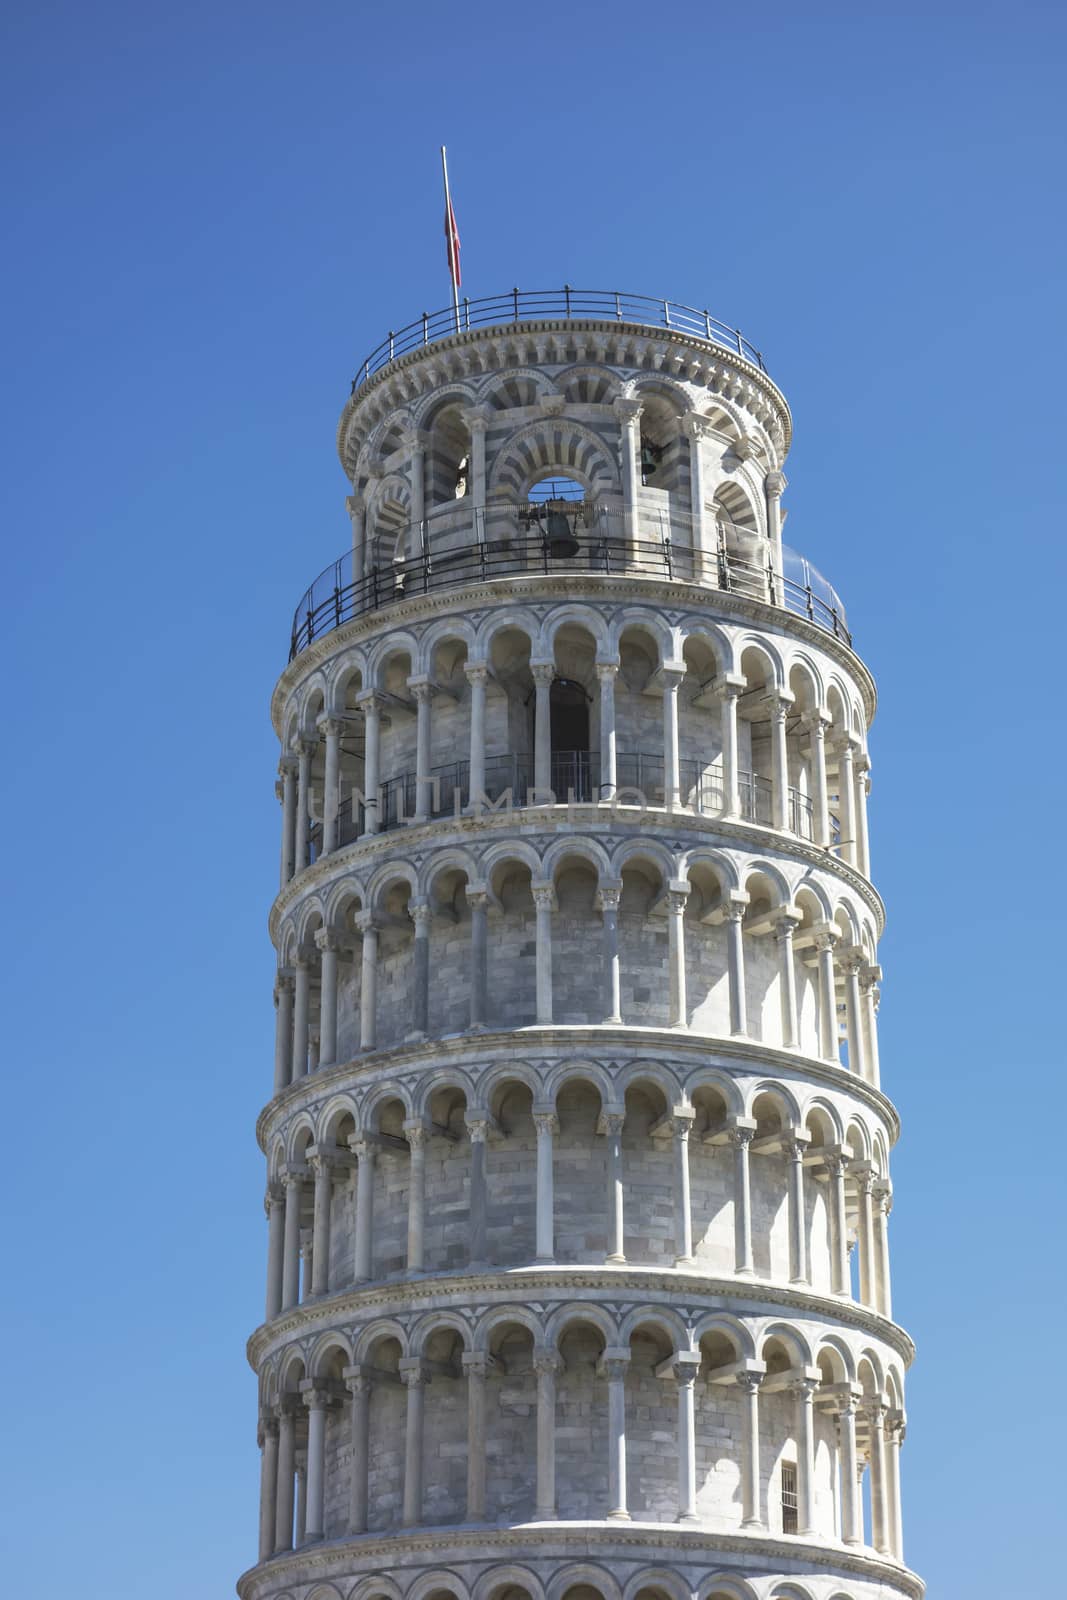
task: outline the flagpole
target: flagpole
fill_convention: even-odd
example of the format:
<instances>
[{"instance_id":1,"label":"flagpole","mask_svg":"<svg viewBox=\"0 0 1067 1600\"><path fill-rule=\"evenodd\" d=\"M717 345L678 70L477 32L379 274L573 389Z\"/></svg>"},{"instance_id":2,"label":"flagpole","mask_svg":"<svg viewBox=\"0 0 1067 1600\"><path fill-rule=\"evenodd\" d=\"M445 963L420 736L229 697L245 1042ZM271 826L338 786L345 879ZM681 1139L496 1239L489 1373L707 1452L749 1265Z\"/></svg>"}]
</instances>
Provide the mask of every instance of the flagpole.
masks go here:
<instances>
[{"instance_id":1,"label":"flagpole","mask_svg":"<svg viewBox=\"0 0 1067 1600\"><path fill-rule=\"evenodd\" d=\"M446 152L446 147L441 145L441 156L446 208L446 220L449 230L449 258L452 299L456 333L460 333L460 320L454 246L452 240L453 213L451 205Z\"/></svg>"}]
</instances>

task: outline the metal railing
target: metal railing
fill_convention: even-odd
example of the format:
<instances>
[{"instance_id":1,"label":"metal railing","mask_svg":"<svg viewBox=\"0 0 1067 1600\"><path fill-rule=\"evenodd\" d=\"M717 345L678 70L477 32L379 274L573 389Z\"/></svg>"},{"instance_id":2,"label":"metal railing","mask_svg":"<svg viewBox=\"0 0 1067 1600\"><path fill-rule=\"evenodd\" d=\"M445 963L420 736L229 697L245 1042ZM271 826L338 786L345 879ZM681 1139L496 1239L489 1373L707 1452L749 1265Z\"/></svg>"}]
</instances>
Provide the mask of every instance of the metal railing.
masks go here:
<instances>
[{"instance_id":1,"label":"metal railing","mask_svg":"<svg viewBox=\"0 0 1067 1600\"><path fill-rule=\"evenodd\" d=\"M292 620L290 661L314 641L352 620L417 595L478 583L548 573L627 575L689 582L754 598L804 617L851 645L844 609L836 591L808 561L790 548L782 547L782 571L776 571L769 558L769 547L751 531L720 523L717 549L705 552L695 546L691 517L641 508L633 514L637 532L631 539L624 510L585 504L566 517L570 534L565 541L554 537L545 507L526 503L494 505L471 512L467 543L433 546L433 519L408 526L397 535L395 547L419 553L378 562L355 578L351 550L326 567L302 597Z\"/></svg>"},{"instance_id":2,"label":"metal railing","mask_svg":"<svg viewBox=\"0 0 1067 1600\"><path fill-rule=\"evenodd\" d=\"M598 752L553 752L550 768L550 786L558 804L607 802L663 807L666 803L663 756L645 752L618 753L615 791L602 786ZM512 806L525 807L534 788L533 757L527 753L486 756L484 796L492 805L510 793ZM460 814L471 804L469 761L463 760L431 768L423 803L427 819ZM680 807L702 815L721 816L726 806L721 770L696 760L680 761ZM410 770L383 781L378 792L379 831L388 831L412 822L418 813L416 773ZM738 773L740 819L768 827L773 826L773 792L770 780L743 770ZM787 806L790 831L808 841L814 840L814 814L811 799L790 786ZM351 797L338 808L337 846L355 842L365 830L365 805ZM314 823L310 829L310 860L316 859L321 850L322 824ZM837 817L830 818L837 838Z\"/></svg>"},{"instance_id":3,"label":"metal railing","mask_svg":"<svg viewBox=\"0 0 1067 1600\"><path fill-rule=\"evenodd\" d=\"M688 334L727 349L766 372L763 356L738 330L712 317L708 311L668 300L622 292L564 287L540 291L513 289L502 294L474 299L462 298L457 309L452 306L425 314L400 330L391 331L361 364L350 388L353 394L371 377L400 356L437 341L478 328L501 326L531 320L596 320L625 322Z\"/></svg>"}]
</instances>

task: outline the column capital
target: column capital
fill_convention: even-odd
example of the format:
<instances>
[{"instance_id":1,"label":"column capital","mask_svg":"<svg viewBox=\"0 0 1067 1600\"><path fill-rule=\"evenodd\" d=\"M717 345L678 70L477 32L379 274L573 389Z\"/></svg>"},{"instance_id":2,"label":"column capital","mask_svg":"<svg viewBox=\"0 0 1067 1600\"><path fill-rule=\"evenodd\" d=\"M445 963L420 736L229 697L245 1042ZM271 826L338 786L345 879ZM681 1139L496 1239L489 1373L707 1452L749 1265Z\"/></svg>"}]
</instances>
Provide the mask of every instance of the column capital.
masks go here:
<instances>
[{"instance_id":1,"label":"column capital","mask_svg":"<svg viewBox=\"0 0 1067 1600\"><path fill-rule=\"evenodd\" d=\"M780 1140L781 1152L791 1160L798 1161L802 1159L811 1142L811 1136L804 1131L790 1129L783 1134Z\"/></svg>"},{"instance_id":2,"label":"column capital","mask_svg":"<svg viewBox=\"0 0 1067 1600\"><path fill-rule=\"evenodd\" d=\"M428 442L426 432L416 427L409 427L404 429L401 435L401 441L404 447L409 450L425 449Z\"/></svg>"},{"instance_id":3,"label":"column capital","mask_svg":"<svg viewBox=\"0 0 1067 1600\"><path fill-rule=\"evenodd\" d=\"M408 908L411 919L415 927L416 936L427 936L432 919L433 909L427 897L419 897L409 900Z\"/></svg>"},{"instance_id":4,"label":"column capital","mask_svg":"<svg viewBox=\"0 0 1067 1600\"><path fill-rule=\"evenodd\" d=\"M424 1387L429 1380L430 1375L422 1357L404 1357L399 1360L398 1364L401 1380L409 1389Z\"/></svg>"},{"instance_id":5,"label":"column capital","mask_svg":"<svg viewBox=\"0 0 1067 1600\"><path fill-rule=\"evenodd\" d=\"M314 1410L327 1410L333 1403L334 1397L329 1387L315 1378L302 1380L300 1386L302 1401L309 1411Z\"/></svg>"},{"instance_id":6,"label":"column capital","mask_svg":"<svg viewBox=\"0 0 1067 1600\"><path fill-rule=\"evenodd\" d=\"M761 1370L754 1368L744 1368L736 1373L736 1383L743 1393L750 1396L757 1393L766 1376L765 1368Z\"/></svg>"},{"instance_id":7,"label":"column capital","mask_svg":"<svg viewBox=\"0 0 1067 1600\"><path fill-rule=\"evenodd\" d=\"M487 1142L490 1124L488 1115L476 1115L465 1116L465 1127L471 1144Z\"/></svg>"},{"instance_id":8,"label":"column capital","mask_svg":"<svg viewBox=\"0 0 1067 1600\"><path fill-rule=\"evenodd\" d=\"M715 697L721 701L738 698L747 690L747 680L742 676L731 673L722 673L716 677L712 691Z\"/></svg>"},{"instance_id":9,"label":"column capital","mask_svg":"<svg viewBox=\"0 0 1067 1600\"><path fill-rule=\"evenodd\" d=\"M883 1424L889 1408L883 1395L863 1396L859 1406L859 1410L873 1428L878 1428Z\"/></svg>"},{"instance_id":10,"label":"column capital","mask_svg":"<svg viewBox=\"0 0 1067 1600\"><path fill-rule=\"evenodd\" d=\"M885 1180L873 1182L872 1189L872 1197L875 1203L881 1211L884 1217L888 1218L892 1210L893 1198L892 1184Z\"/></svg>"},{"instance_id":11,"label":"column capital","mask_svg":"<svg viewBox=\"0 0 1067 1600\"><path fill-rule=\"evenodd\" d=\"M751 898L747 892L732 890L720 901L720 908L723 914L724 920L741 923L749 907Z\"/></svg>"},{"instance_id":12,"label":"column capital","mask_svg":"<svg viewBox=\"0 0 1067 1600\"><path fill-rule=\"evenodd\" d=\"M881 982L883 975L883 970L879 964L865 962L859 976L860 987L864 990L872 989Z\"/></svg>"},{"instance_id":13,"label":"column capital","mask_svg":"<svg viewBox=\"0 0 1067 1600\"><path fill-rule=\"evenodd\" d=\"M279 759L278 768L279 773L283 780L287 778L295 778L298 774L298 759L296 754L286 754Z\"/></svg>"},{"instance_id":14,"label":"column capital","mask_svg":"<svg viewBox=\"0 0 1067 1600\"><path fill-rule=\"evenodd\" d=\"M355 698L356 707L365 717L371 714L379 714L383 708L383 696L376 688L367 688L359 692Z\"/></svg>"},{"instance_id":15,"label":"column capital","mask_svg":"<svg viewBox=\"0 0 1067 1600\"><path fill-rule=\"evenodd\" d=\"M345 726L343 718L333 714L323 713L317 720L317 727L323 735L339 737L343 734Z\"/></svg>"},{"instance_id":16,"label":"column capital","mask_svg":"<svg viewBox=\"0 0 1067 1600\"><path fill-rule=\"evenodd\" d=\"M424 1122L420 1119L413 1119L403 1122L403 1132L410 1149L419 1149L424 1148L429 1137L430 1131Z\"/></svg>"},{"instance_id":17,"label":"column capital","mask_svg":"<svg viewBox=\"0 0 1067 1600\"><path fill-rule=\"evenodd\" d=\"M463 1352L461 1359L461 1368L466 1375L484 1379L499 1368L499 1363L487 1352L483 1351Z\"/></svg>"},{"instance_id":18,"label":"column capital","mask_svg":"<svg viewBox=\"0 0 1067 1600\"><path fill-rule=\"evenodd\" d=\"M772 716L775 720L784 720L795 703L795 696L787 690L776 688L761 698L761 704L765 705L770 709Z\"/></svg>"},{"instance_id":19,"label":"column capital","mask_svg":"<svg viewBox=\"0 0 1067 1600\"><path fill-rule=\"evenodd\" d=\"M802 1369L797 1375L791 1378L788 1385L789 1391L800 1398L807 1400L813 1397L821 1382L821 1375L817 1369Z\"/></svg>"},{"instance_id":20,"label":"column capital","mask_svg":"<svg viewBox=\"0 0 1067 1600\"><path fill-rule=\"evenodd\" d=\"M683 430L692 441L701 441L706 440L714 436L715 430L712 419L703 414L696 412L688 412L683 416L682 421Z\"/></svg>"},{"instance_id":21,"label":"column capital","mask_svg":"<svg viewBox=\"0 0 1067 1600\"><path fill-rule=\"evenodd\" d=\"M616 1349L612 1347L606 1347L597 1363L597 1375L606 1378L608 1382L618 1382L624 1380L631 1366L631 1354L629 1349Z\"/></svg>"},{"instance_id":22,"label":"column capital","mask_svg":"<svg viewBox=\"0 0 1067 1600\"><path fill-rule=\"evenodd\" d=\"M538 1376L558 1374L563 1365L561 1356L557 1350L547 1347L535 1347L533 1358L533 1367Z\"/></svg>"},{"instance_id":23,"label":"column capital","mask_svg":"<svg viewBox=\"0 0 1067 1600\"><path fill-rule=\"evenodd\" d=\"M492 415L487 405L472 405L461 409L460 415L472 435L478 432L485 433Z\"/></svg>"},{"instance_id":24,"label":"column capital","mask_svg":"<svg viewBox=\"0 0 1067 1600\"><path fill-rule=\"evenodd\" d=\"M622 1133L624 1127L626 1114L624 1110L605 1110L600 1113L597 1125L597 1133L606 1136L616 1136Z\"/></svg>"},{"instance_id":25,"label":"column capital","mask_svg":"<svg viewBox=\"0 0 1067 1600\"><path fill-rule=\"evenodd\" d=\"M468 662L464 667L465 675L469 684L486 684L490 671L488 663L484 662Z\"/></svg>"},{"instance_id":26,"label":"column capital","mask_svg":"<svg viewBox=\"0 0 1067 1600\"><path fill-rule=\"evenodd\" d=\"M788 485L788 480L784 472L779 469L772 469L766 473L764 481L766 495L776 498L780 497Z\"/></svg>"},{"instance_id":27,"label":"column capital","mask_svg":"<svg viewBox=\"0 0 1067 1600\"><path fill-rule=\"evenodd\" d=\"M280 1182L287 1188L305 1183L309 1175L309 1168L304 1164L290 1164L283 1168L280 1174Z\"/></svg>"},{"instance_id":28,"label":"column capital","mask_svg":"<svg viewBox=\"0 0 1067 1600\"><path fill-rule=\"evenodd\" d=\"M481 881L467 884L465 891L465 896L468 904L472 909L479 909L483 910L487 908L490 900L489 886Z\"/></svg>"},{"instance_id":29,"label":"column capital","mask_svg":"<svg viewBox=\"0 0 1067 1600\"><path fill-rule=\"evenodd\" d=\"M832 951L841 937L840 930L831 924L819 924L812 928L812 935L816 950L820 952Z\"/></svg>"},{"instance_id":30,"label":"column capital","mask_svg":"<svg viewBox=\"0 0 1067 1600\"><path fill-rule=\"evenodd\" d=\"M279 994L287 991L291 992L295 982L295 974L291 967L286 966L278 969L276 974L275 985L276 989Z\"/></svg>"},{"instance_id":31,"label":"column capital","mask_svg":"<svg viewBox=\"0 0 1067 1600\"><path fill-rule=\"evenodd\" d=\"M307 734L301 734L296 741L296 752L300 762L310 759L318 749L318 739Z\"/></svg>"},{"instance_id":32,"label":"column capital","mask_svg":"<svg viewBox=\"0 0 1067 1600\"><path fill-rule=\"evenodd\" d=\"M776 938L781 939L792 935L802 923L803 915L796 906L790 906L778 909L774 914L774 920L773 924Z\"/></svg>"},{"instance_id":33,"label":"column capital","mask_svg":"<svg viewBox=\"0 0 1067 1600\"><path fill-rule=\"evenodd\" d=\"M371 1375L372 1370L368 1365L360 1363L354 1363L343 1368L342 1375L345 1385L353 1396L365 1394L370 1390L372 1380Z\"/></svg>"},{"instance_id":34,"label":"column capital","mask_svg":"<svg viewBox=\"0 0 1067 1600\"><path fill-rule=\"evenodd\" d=\"M681 1386L693 1384L699 1372L702 1359L699 1351L674 1352L655 1368L655 1375L661 1379L673 1380Z\"/></svg>"},{"instance_id":35,"label":"column capital","mask_svg":"<svg viewBox=\"0 0 1067 1600\"><path fill-rule=\"evenodd\" d=\"M755 1137L757 1129L755 1122L751 1119L735 1118L726 1131L726 1138L731 1147L737 1150L745 1148L750 1145Z\"/></svg>"},{"instance_id":36,"label":"column capital","mask_svg":"<svg viewBox=\"0 0 1067 1600\"><path fill-rule=\"evenodd\" d=\"M362 515L366 509L366 502L363 496L358 493L354 493L345 497L345 508L350 517L354 517L358 515Z\"/></svg>"},{"instance_id":37,"label":"column capital","mask_svg":"<svg viewBox=\"0 0 1067 1600\"><path fill-rule=\"evenodd\" d=\"M612 408L615 415L622 424L632 424L640 419L644 409L641 401L628 397L617 397L613 402Z\"/></svg>"},{"instance_id":38,"label":"column capital","mask_svg":"<svg viewBox=\"0 0 1067 1600\"><path fill-rule=\"evenodd\" d=\"M530 886L533 898L538 910L546 907L551 910L555 910L556 904L555 889L553 883L535 883Z\"/></svg>"},{"instance_id":39,"label":"column capital","mask_svg":"<svg viewBox=\"0 0 1067 1600\"><path fill-rule=\"evenodd\" d=\"M595 899L596 908L602 912L607 911L617 911L620 901L622 889L621 880L602 880L598 888Z\"/></svg>"},{"instance_id":40,"label":"column capital","mask_svg":"<svg viewBox=\"0 0 1067 1600\"><path fill-rule=\"evenodd\" d=\"M268 1435L276 1437L279 1430L278 1418L270 1408L265 1408L260 1411L258 1424L257 1437L261 1447Z\"/></svg>"},{"instance_id":41,"label":"column capital","mask_svg":"<svg viewBox=\"0 0 1067 1600\"><path fill-rule=\"evenodd\" d=\"M613 658L598 658L594 664L598 679L602 682L615 680L620 667L620 660L617 656Z\"/></svg>"},{"instance_id":42,"label":"column capital","mask_svg":"<svg viewBox=\"0 0 1067 1600\"><path fill-rule=\"evenodd\" d=\"M339 930L328 927L317 929L314 935L314 942L320 952L340 954L344 948L344 936Z\"/></svg>"},{"instance_id":43,"label":"column capital","mask_svg":"<svg viewBox=\"0 0 1067 1600\"><path fill-rule=\"evenodd\" d=\"M427 704L431 701L434 690L436 686L428 676L423 675L418 677L408 677L407 686L417 704Z\"/></svg>"},{"instance_id":44,"label":"column capital","mask_svg":"<svg viewBox=\"0 0 1067 1600\"><path fill-rule=\"evenodd\" d=\"M536 1132L539 1137L553 1135L559 1132L559 1120L554 1108L550 1110L542 1109L534 1109L532 1116Z\"/></svg>"},{"instance_id":45,"label":"column capital","mask_svg":"<svg viewBox=\"0 0 1067 1600\"><path fill-rule=\"evenodd\" d=\"M361 935L378 932L378 926L377 914L374 910L366 909L356 913L354 919L356 928Z\"/></svg>"},{"instance_id":46,"label":"column capital","mask_svg":"<svg viewBox=\"0 0 1067 1600\"><path fill-rule=\"evenodd\" d=\"M872 1192L874 1181L874 1172L870 1163L863 1161L854 1161L849 1164L849 1174L856 1184L857 1188L862 1195L869 1196Z\"/></svg>"},{"instance_id":47,"label":"column capital","mask_svg":"<svg viewBox=\"0 0 1067 1600\"><path fill-rule=\"evenodd\" d=\"M838 958L838 964L847 975L859 975L866 964L866 956L861 948L854 946L845 946L840 952Z\"/></svg>"},{"instance_id":48,"label":"column capital","mask_svg":"<svg viewBox=\"0 0 1067 1600\"><path fill-rule=\"evenodd\" d=\"M536 684L550 686L556 675L556 668L554 660L531 660L529 664L531 673Z\"/></svg>"}]
</instances>

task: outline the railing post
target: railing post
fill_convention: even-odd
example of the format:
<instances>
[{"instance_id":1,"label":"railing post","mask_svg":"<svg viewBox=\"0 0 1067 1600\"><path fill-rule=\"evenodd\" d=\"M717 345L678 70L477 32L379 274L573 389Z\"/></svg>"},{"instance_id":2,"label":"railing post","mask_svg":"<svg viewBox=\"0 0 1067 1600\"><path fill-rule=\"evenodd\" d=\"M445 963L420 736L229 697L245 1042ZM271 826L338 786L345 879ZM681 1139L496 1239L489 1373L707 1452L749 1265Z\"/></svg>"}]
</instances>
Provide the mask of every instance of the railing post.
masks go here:
<instances>
[{"instance_id":1,"label":"railing post","mask_svg":"<svg viewBox=\"0 0 1067 1600\"><path fill-rule=\"evenodd\" d=\"M518 323L519 317L519 290L515 286L512 291L514 314L513 320Z\"/></svg>"},{"instance_id":2,"label":"railing post","mask_svg":"<svg viewBox=\"0 0 1067 1600\"><path fill-rule=\"evenodd\" d=\"M619 292L617 290L614 294L616 319L621 321L621 301Z\"/></svg>"},{"instance_id":3,"label":"railing post","mask_svg":"<svg viewBox=\"0 0 1067 1600\"><path fill-rule=\"evenodd\" d=\"M423 344L428 343L428 314L424 312L422 313L423 335Z\"/></svg>"},{"instance_id":4,"label":"railing post","mask_svg":"<svg viewBox=\"0 0 1067 1600\"><path fill-rule=\"evenodd\" d=\"M463 304L464 308L464 325L465 331L470 331L470 297L464 296Z\"/></svg>"},{"instance_id":5,"label":"railing post","mask_svg":"<svg viewBox=\"0 0 1067 1600\"><path fill-rule=\"evenodd\" d=\"M739 355L744 357L743 340L742 335L739 329L735 329L736 342Z\"/></svg>"},{"instance_id":6,"label":"railing post","mask_svg":"<svg viewBox=\"0 0 1067 1600\"><path fill-rule=\"evenodd\" d=\"M390 361L394 359L394 351L395 331L391 329L388 336L389 346L389 357Z\"/></svg>"},{"instance_id":7,"label":"railing post","mask_svg":"<svg viewBox=\"0 0 1067 1600\"><path fill-rule=\"evenodd\" d=\"M564 288L566 315L569 320L571 313L571 287L565 283Z\"/></svg>"},{"instance_id":8,"label":"railing post","mask_svg":"<svg viewBox=\"0 0 1067 1600\"><path fill-rule=\"evenodd\" d=\"M706 337L710 343L712 340L711 323L710 314L706 308L704 312L705 322Z\"/></svg>"},{"instance_id":9,"label":"railing post","mask_svg":"<svg viewBox=\"0 0 1067 1600\"><path fill-rule=\"evenodd\" d=\"M671 325L669 307L669 303L666 299L663 301L664 317L664 325L669 328Z\"/></svg>"}]
</instances>

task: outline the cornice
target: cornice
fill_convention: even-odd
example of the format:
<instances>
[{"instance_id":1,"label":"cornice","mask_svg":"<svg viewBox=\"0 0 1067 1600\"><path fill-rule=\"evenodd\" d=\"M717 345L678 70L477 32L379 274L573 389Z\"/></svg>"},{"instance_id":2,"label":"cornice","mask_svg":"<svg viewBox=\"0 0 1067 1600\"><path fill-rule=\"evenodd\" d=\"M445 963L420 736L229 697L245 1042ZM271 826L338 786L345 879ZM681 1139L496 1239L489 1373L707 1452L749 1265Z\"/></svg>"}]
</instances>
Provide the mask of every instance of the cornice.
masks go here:
<instances>
[{"instance_id":1,"label":"cornice","mask_svg":"<svg viewBox=\"0 0 1067 1600\"><path fill-rule=\"evenodd\" d=\"M691 833L697 845L716 839L748 846L758 855L779 854L824 871L854 889L875 916L879 937L885 932L885 905L873 884L847 862L801 837L751 822L706 816L697 812L648 807L632 820L609 806L577 804L559 807L522 807L476 816L447 816L358 839L301 870L277 894L268 915L268 930L275 943L282 917L307 894L314 893L361 865L371 873L383 858L403 855L436 845L443 850L455 844L514 832L528 842L537 837L530 824L543 819L543 834L554 839L562 830L573 834L575 822L586 832L620 837L682 838Z\"/></svg>"},{"instance_id":2,"label":"cornice","mask_svg":"<svg viewBox=\"0 0 1067 1600\"><path fill-rule=\"evenodd\" d=\"M468 611L473 604L499 605L511 598L525 600L535 597L574 599L583 595L631 600L636 597L661 605L685 606L730 620L754 623L767 631L795 637L826 653L853 678L862 693L868 726L873 722L878 699L873 676L857 653L836 636L794 612L737 593L703 585L634 574L591 574L587 572L515 575L435 591L397 601L377 611L366 613L315 641L290 662L279 677L272 696L271 718L280 739L286 699L305 674L309 675L335 654L380 632L389 632L423 618L430 620L450 613Z\"/></svg>"},{"instance_id":3,"label":"cornice","mask_svg":"<svg viewBox=\"0 0 1067 1600\"><path fill-rule=\"evenodd\" d=\"M262 1108L256 1122L256 1138L264 1154L274 1129L301 1110L346 1089L352 1089L409 1071L424 1073L428 1068L458 1065L492 1067L500 1056L543 1059L605 1056L640 1061L652 1057L664 1065L680 1059L686 1073L696 1064L726 1067L737 1061L767 1075L776 1069L789 1079L829 1086L862 1102L882 1119L894 1146L900 1133L899 1114L888 1096L842 1067L754 1041L685 1034L679 1030L618 1025L555 1024L447 1036L417 1042L403 1041L301 1076Z\"/></svg>"},{"instance_id":4,"label":"cornice","mask_svg":"<svg viewBox=\"0 0 1067 1600\"><path fill-rule=\"evenodd\" d=\"M468 1564L479 1568L490 1562L516 1560L543 1572L545 1564L582 1558L655 1565L656 1561L696 1568L702 1576L723 1568L722 1557L733 1558L741 1576L780 1576L784 1581L814 1571L862 1578L891 1594L922 1600L926 1586L910 1569L848 1547L742 1531L724 1534L678 1524L629 1522L532 1522L501 1528L490 1525L440 1526L369 1535L317 1544L272 1559L243 1573L236 1586L241 1600L256 1600L284 1589L344 1576L380 1575L384 1571L408 1579L409 1590L427 1567Z\"/></svg>"},{"instance_id":5,"label":"cornice","mask_svg":"<svg viewBox=\"0 0 1067 1600\"><path fill-rule=\"evenodd\" d=\"M857 1302L769 1282L705 1275L690 1268L663 1269L629 1264L531 1265L505 1269L423 1275L354 1288L298 1306L254 1330L245 1347L250 1366L256 1371L268 1357L297 1338L408 1311L442 1310L468 1304L479 1309L513 1303L525 1305L542 1298L551 1303L572 1301L580 1290L582 1298L630 1306L666 1304L690 1322L725 1305L739 1317L786 1311L859 1331L889 1347L909 1368L915 1356L914 1342L901 1326Z\"/></svg>"},{"instance_id":6,"label":"cornice","mask_svg":"<svg viewBox=\"0 0 1067 1600\"><path fill-rule=\"evenodd\" d=\"M446 381L462 381L462 373L450 373L447 378L434 370L444 360L463 358L473 347L547 334L603 334L615 342L620 339L641 341L647 348L659 348L665 357L671 349L693 351L698 365L723 368L757 391L783 424L786 454L792 439L792 416L786 397L765 371L725 345L682 330L628 321L592 317L588 318L524 318L518 321L497 323L448 335L400 355L369 377L347 398L338 423L336 445L341 465L350 472L351 460L347 448L352 422L370 401L377 404L374 421L380 413L381 391L403 374L405 393L404 400L387 398L386 407L410 402L412 383L419 384L421 366L430 370L431 380L422 384L422 393L431 392ZM597 362L622 370L647 370L640 362L596 357ZM480 365L478 376L483 378L488 370L506 371L511 363L497 363L490 368ZM566 361L538 361L539 368L568 366ZM677 373L681 381L700 382Z\"/></svg>"}]
</instances>

